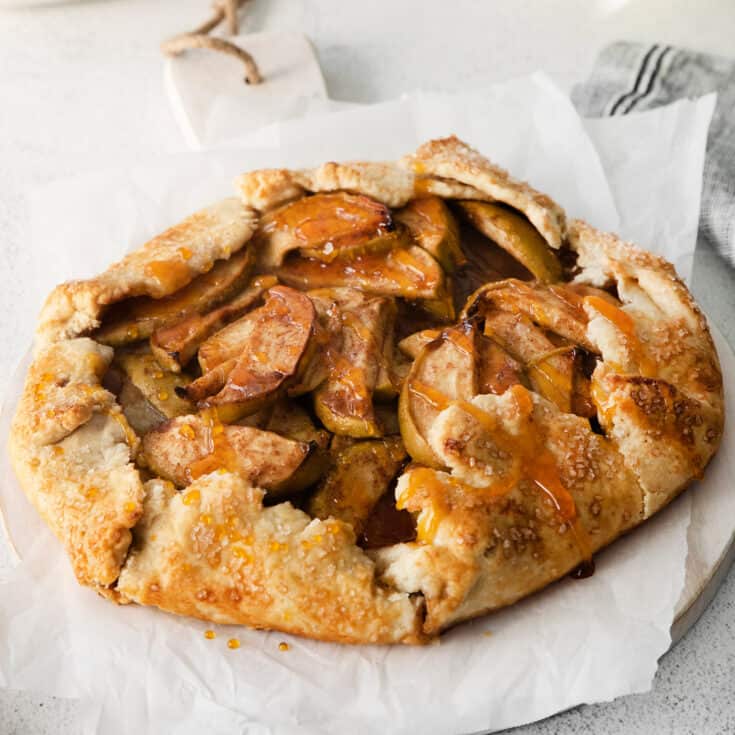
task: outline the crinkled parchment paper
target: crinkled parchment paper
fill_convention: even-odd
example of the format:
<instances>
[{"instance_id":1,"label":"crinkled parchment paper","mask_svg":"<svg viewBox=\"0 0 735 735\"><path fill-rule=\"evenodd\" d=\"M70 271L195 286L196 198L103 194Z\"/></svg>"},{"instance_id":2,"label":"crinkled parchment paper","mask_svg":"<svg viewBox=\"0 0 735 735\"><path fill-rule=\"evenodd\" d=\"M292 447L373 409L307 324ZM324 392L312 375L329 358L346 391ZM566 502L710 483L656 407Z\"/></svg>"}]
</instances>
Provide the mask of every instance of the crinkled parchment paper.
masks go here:
<instances>
[{"instance_id":1,"label":"crinkled parchment paper","mask_svg":"<svg viewBox=\"0 0 735 735\"><path fill-rule=\"evenodd\" d=\"M682 590L692 496L729 498L726 477L735 454L726 446L704 481L647 524L598 556L596 575L581 581L565 579L513 607L450 631L438 644L421 648L345 647L237 628L209 625L134 606L116 607L77 585L60 547L21 494L4 455L0 469L0 500L20 561L14 568L0 570L0 684L82 699L86 704L86 731L114 735L118 733L468 733L519 725L583 702L599 701L649 689L660 656L667 650L674 607ZM643 244L683 263L694 248L704 145L713 101L706 99L627 119L583 124L566 98L544 77L536 76L474 92L454 95L413 95L400 101L272 126L233 150L170 157L150 166L92 175L50 186L34 195L32 241L38 267L28 278L40 297L62 278L88 276L195 208L230 192L232 176L253 167L314 164L325 160L363 157L385 159L402 155L430 136L455 133L559 201L571 215L641 238ZM13 380L0 424L4 444L26 362ZM721 347L728 376L735 374L730 352ZM243 645L237 651L227 649L226 639L237 636ZM203 630L214 627L217 639L205 640ZM289 651L278 650L280 640L290 643Z\"/></svg>"}]
</instances>

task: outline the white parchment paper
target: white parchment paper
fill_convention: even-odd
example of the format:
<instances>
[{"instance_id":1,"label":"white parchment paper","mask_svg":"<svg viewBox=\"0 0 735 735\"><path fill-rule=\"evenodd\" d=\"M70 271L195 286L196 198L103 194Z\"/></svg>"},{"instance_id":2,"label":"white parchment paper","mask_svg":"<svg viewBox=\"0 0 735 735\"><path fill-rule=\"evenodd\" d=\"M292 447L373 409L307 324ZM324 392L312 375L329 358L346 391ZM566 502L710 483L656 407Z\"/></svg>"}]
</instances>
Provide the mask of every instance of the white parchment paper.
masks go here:
<instances>
[{"instance_id":1,"label":"white parchment paper","mask_svg":"<svg viewBox=\"0 0 735 735\"><path fill-rule=\"evenodd\" d=\"M707 132L716 101L716 94L712 93L696 101L684 100L646 112L611 118L585 119L583 123L600 155L620 218L617 231L622 237L644 245L648 250L663 255L674 264L680 276L688 282L691 277L699 216L699 206L702 184L701 177L693 174L703 169L705 150L702 141ZM690 206L678 207L678 202L687 202Z\"/></svg>"},{"instance_id":2,"label":"white parchment paper","mask_svg":"<svg viewBox=\"0 0 735 735\"><path fill-rule=\"evenodd\" d=\"M0 577L0 684L85 700L87 706L86 732L107 733L470 733L518 725L583 702L599 701L649 689L659 656L667 649L674 607L682 589L692 493L688 493L646 525L599 555L596 575L580 582L566 579L510 608L452 631L438 644L423 648L343 647L237 628L209 625L134 606L116 607L77 585L60 547L24 498L4 457L0 471L0 502L21 562ZM636 222L637 202L624 196L626 186L614 153L626 150L632 163L664 145L651 130L600 131L592 141L567 99L546 78L538 76L471 93L452 95L415 95L401 101L270 127L264 149L251 139L238 150L173 157L149 166L92 175L48 187L34 197L32 242L38 262L33 282L42 294L61 278L88 276L194 209L231 191L232 176L253 167L314 164L330 158L391 158L411 150L429 136L455 132L488 155L559 200L569 213L610 229ZM695 221L700 203L691 186L671 182L665 196L642 200L657 248L694 249L694 234L686 224ZM666 150L686 178L701 181L701 161L712 102L706 100L664 113L676 131ZM725 498L735 455L729 433L722 453L696 493L716 492ZM659 187L666 173L643 166L635 170L641 192ZM3 444L24 369L23 364L12 385L0 422ZM726 378L735 376L731 354L721 345ZM236 635L243 644L238 651L228 651L225 640ZM203 630L215 627L217 640L204 640ZM288 652L277 649L282 639L290 643Z\"/></svg>"}]
</instances>

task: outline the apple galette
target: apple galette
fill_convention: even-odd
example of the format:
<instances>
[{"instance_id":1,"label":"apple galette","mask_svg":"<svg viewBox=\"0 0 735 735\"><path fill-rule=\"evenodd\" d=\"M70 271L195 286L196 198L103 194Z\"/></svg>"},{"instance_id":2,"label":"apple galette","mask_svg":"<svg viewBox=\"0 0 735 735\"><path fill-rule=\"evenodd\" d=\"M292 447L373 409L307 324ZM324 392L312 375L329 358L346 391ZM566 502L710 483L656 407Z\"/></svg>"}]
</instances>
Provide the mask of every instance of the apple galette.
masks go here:
<instances>
[{"instance_id":1,"label":"apple galette","mask_svg":"<svg viewBox=\"0 0 735 735\"><path fill-rule=\"evenodd\" d=\"M260 170L239 177L236 196L198 212L90 280L62 284L51 293L40 316L35 354L12 428L10 450L21 485L68 552L78 580L120 604L134 602L212 621L278 630L325 640L356 643L421 643L460 621L506 606L566 574L589 575L594 553L659 510L703 471L718 447L723 427L722 379L707 323L669 263L580 221L569 221L554 201L515 179L455 138L431 141L397 163L329 163L312 170Z\"/></svg>"}]
</instances>

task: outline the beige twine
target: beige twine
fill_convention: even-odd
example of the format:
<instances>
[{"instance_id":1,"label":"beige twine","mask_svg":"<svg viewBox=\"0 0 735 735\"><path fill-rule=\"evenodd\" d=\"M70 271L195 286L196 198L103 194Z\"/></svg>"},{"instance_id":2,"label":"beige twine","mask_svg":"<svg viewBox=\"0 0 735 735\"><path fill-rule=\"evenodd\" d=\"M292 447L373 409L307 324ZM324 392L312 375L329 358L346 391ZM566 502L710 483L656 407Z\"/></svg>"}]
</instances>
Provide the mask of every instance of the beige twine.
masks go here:
<instances>
[{"instance_id":1,"label":"beige twine","mask_svg":"<svg viewBox=\"0 0 735 735\"><path fill-rule=\"evenodd\" d=\"M214 12L213 16L191 32L178 35L161 43L162 52L168 56L176 56L188 50L203 48L227 54L240 60L245 66L245 82L249 84L260 84L263 80L256 63L252 56L246 51L230 41L207 35L213 30L224 20L227 22L227 30L233 36L239 31L238 12L239 8L246 0L219 0L213 5Z\"/></svg>"}]
</instances>

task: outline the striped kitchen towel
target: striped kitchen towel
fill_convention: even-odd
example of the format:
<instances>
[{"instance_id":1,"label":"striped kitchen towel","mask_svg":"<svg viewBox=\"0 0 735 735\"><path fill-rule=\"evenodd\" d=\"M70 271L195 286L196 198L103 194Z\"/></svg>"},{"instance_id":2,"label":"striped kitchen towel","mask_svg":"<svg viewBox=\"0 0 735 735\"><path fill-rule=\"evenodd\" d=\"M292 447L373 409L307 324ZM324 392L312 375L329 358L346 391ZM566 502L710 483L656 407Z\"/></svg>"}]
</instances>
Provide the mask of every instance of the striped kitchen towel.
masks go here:
<instances>
[{"instance_id":1,"label":"striped kitchen towel","mask_svg":"<svg viewBox=\"0 0 735 735\"><path fill-rule=\"evenodd\" d=\"M708 138L698 238L716 249L731 265L735 266L735 61L664 45L650 45L628 42L617 42L601 51L589 80L573 88L572 99L581 115L591 117L611 116L646 110L684 98L694 98L713 91L718 93L717 103Z\"/></svg>"}]
</instances>

